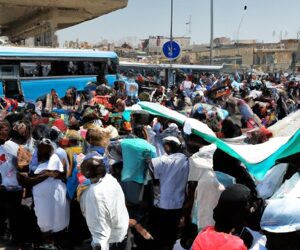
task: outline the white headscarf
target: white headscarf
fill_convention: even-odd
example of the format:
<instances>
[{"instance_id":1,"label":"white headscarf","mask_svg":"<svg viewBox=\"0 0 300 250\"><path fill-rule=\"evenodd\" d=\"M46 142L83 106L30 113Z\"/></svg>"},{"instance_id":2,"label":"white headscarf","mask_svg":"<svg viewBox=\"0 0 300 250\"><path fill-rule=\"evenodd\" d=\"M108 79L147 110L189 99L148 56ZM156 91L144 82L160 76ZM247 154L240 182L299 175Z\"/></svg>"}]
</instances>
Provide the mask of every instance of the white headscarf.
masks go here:
<instances>
[{"instance_id":1,"label":"white headscarf","mask_svg":"<svg viewBox=\"0 0 300 250\"><path fill-rule=\"evenodd\" d=\"M62 172L64 171L63 165L61 161L57 155L55 154L53 154L47 162L40 164L37 168L34 173L37 174L38 174L45 170L53 171L57 171Z\"/></svg>"}]
</instances>

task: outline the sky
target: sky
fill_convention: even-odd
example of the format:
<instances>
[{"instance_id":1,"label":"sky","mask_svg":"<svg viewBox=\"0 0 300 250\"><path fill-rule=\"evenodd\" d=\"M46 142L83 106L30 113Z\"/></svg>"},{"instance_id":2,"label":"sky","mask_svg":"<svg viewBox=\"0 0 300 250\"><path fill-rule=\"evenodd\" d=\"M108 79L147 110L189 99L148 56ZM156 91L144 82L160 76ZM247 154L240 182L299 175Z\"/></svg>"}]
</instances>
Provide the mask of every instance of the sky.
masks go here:
<instances>
[{"instance_id":1,"label":"sky","mask_svg":"<svg viewBox=\"0 0 300 250\"><path fill-rule=\"evenodd\" d=\"M234 40L239 39L256 39L257 41L272 42L278 41L282 38L296 38L298 30L300 32L300 19L299 15L300 5L300 0L214 0L214 37L229 37ZM95 43L105 39L111 42L118 42L126 40L135 41L146 38L150 35L159 35L170 36L170 4L171 0L128 0L128 6L125 8L57 32L60 44L67 40L75 40L86 41L91 43ZM174 4L173 36L190 36L193 43L209 43L210 39L210 0L173 0ZM191 33L189 33L188 23L191 16ZM246 4L248 10L243 10Z\"/></svg>"}]
</instances>

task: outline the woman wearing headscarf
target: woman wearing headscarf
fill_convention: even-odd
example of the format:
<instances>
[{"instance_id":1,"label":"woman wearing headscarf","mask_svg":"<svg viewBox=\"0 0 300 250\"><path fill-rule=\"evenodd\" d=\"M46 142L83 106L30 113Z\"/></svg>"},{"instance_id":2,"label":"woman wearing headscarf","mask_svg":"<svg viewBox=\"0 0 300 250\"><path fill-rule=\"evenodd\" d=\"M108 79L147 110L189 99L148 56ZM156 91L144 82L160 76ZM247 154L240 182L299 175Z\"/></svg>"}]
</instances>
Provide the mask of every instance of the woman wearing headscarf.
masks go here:
<instances>
[{"instance_id":1,"label":"woman wearing headscarf","mask_svg":"<svg viewBox=\"0 0 300 250\"><path fill-rule=\"evenodd\" d=\"M245 168L242 166L240 161L229 155L220 149L218 149L214 152L213 159L213 170L221 172L227 174L235 178L236 179L236 183L239 183L244 185L248 187L255 196L257 192L256 190L256 186L252 178Z\"/></svg>"},{"instance_id":2,"label":"woman wearing headscarf","mask_svg":"<svg viewBox=\"0 0 300 250\"><path fill-rule=\"evenodd\" d=\"M217 148L213 156L213 170L221 172L227 174L235 178L236 182L244 185L248 187L255 196L257 192L255 183L251 176L248 172L245 167L242 166L240 161L221 150L221 149ZM222 132L225 138L233 138L237 136L241 135L240 128L235 125L231 120L227 119L222 122Z\"/></svg>"},{"instance_id":3,"label":"woman wearing headscarf","mask_svg":"<svg viewBox=\"0 0 300 250\"><path fill-rule=\"evenodd\" d=\"M221 194L219 201L213 212L213 217L215 221L215 227L210 226L204 229L197 237L193 245L193 250L219 249L226 250L234 250L255 249L256 245L261 245L259 249L265 249L261 243L263 241L263 237L247 228L249 219L255 210L252 197L251 192L246 186L239 184L233 184L235 185L228 186L225 191Z\"/></svg>"},{"instance_id":4,"label":"woman wearing headscarf","mask_svg":"<svg viewBox=\"0 0 300 250\"><path fill-rule=\"evenodd\" d=\"M56 154L53 154L54 150L51 141L48 139L42 139L38 145L38 158L39 164L34 173L38 174L44 171L49 171L53 173L53 177L48 178L44 181L34 186L33 189L34 208L37 219L38 225L44 237L47 247L53 247L53 243L52 234L63 230L69 225L69 203L67 199L67 191L65 183L59 178L53 178L55 177L59 177L64 171L63 165L59 158Z\"/></svg>"}]
</instances>

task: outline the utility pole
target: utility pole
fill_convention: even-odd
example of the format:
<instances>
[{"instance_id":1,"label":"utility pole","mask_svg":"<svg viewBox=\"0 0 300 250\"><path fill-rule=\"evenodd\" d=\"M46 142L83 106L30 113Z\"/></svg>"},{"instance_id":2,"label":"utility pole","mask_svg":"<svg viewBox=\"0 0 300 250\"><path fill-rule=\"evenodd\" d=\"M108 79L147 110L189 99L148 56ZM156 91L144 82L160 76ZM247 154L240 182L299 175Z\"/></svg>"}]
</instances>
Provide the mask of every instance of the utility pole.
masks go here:
<instances>
[{"instance_id":1,"label":"utility pole","mask_svg":"<svg viewBox=\"0 0 300 250\"><path fill-rule=\"evenodd\" d=\"M210 44L210 64L213 64L213 44L214 30L213 32L214 25L213 18L214 20L213 6L214 8L213 4L214 6L213 0L209 0L212 2L210 2L211 6L210 5L211 17L211 29Z\"/></svg>"},{"instance_id":2,"label":"utility pole","mask_svg":"<svg viewBox=\"0 0 300 250\"><path fill-rule=\"evenodd\" d=\"M298 49L297 50L296 63L300 63L300 30L299 32L298 30L297 35Z\"/></svg>"},{"instance_id":3,"label":"utility pole","mask_svg":"<svg viewBox=\"0 0 300 250\"><path fill-rule=\"evenodd\" d=\"M171 53L173 53L173 0L171 0L171 14L170 31L170 45ZM172 70L172 60L174 59L170 59L170 67L169 71L170 71L169 76L170 78L169 83L172 87L174 85L174 81L173 77L174 78Z\"/></svg>"}]
</instances>

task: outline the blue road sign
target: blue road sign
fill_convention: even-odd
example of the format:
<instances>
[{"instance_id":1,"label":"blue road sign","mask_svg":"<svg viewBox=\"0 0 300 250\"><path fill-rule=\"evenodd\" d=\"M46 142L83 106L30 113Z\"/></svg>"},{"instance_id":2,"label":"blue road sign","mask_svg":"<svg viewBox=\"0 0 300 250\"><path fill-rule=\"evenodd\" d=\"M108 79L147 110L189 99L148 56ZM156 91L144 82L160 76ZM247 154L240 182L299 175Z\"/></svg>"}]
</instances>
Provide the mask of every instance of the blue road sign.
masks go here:
<instances>
[{"instance_id":1,"label":"blue road sign","mask_svg":"<svg viewBox=\"0 0 300 250\"><path fill-rule=\"evenodd\" d=\"M180 45L175 41L169 41L163 44L162 50L164 54L168 59L173 60L179 57L181 50Z\"/></svg>"}]
</instances>

